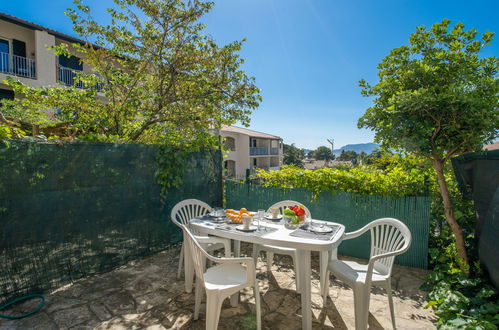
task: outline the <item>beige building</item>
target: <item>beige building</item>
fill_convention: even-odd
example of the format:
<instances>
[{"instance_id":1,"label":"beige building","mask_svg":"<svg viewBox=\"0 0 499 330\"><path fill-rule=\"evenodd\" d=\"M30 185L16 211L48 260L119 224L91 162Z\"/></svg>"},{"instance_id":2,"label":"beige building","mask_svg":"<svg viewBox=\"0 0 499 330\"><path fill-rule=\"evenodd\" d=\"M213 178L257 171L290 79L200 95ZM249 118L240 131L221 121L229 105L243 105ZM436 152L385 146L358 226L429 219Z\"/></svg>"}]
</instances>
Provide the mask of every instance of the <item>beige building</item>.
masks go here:
<instances>
[{"instance_id":1,"label":"beige building","mask_svg":"<svg viewBox=\"0 0 499 330\"><path fill-rule=\"evenodd\" d=\"M230 150L225 156L224 161L224 166L228 175L233 177L242 178L246 175L248 169L252 175L257 169L270 170L279 170L282 163L283 155L283 146L282 139L277 136L239 127L229 126L224 126L220 131L220 135L224 138L225 144Z\"/></svg>"},{"instance_id":2,"label":"beige building","mask_svg":"<svg viewBox=\"0 0 499 330\"><path fill-rule=\"evenodd\" d=\"M80 63L80 59L75 56L68 58L64 56L56 56L48 47L64 43L70 44L75 43L85 43L81 40L70 36L4 13L0 13L0 100L4 98L13 99L14 95L10 88L1 82L8 76L34 87L47 86L65 86L74 85L79 88L85 87L80 83L76 85L74 80L76 72L82 71L88 73L92 71L84 64Z\"/></svg>"}]
</instances>

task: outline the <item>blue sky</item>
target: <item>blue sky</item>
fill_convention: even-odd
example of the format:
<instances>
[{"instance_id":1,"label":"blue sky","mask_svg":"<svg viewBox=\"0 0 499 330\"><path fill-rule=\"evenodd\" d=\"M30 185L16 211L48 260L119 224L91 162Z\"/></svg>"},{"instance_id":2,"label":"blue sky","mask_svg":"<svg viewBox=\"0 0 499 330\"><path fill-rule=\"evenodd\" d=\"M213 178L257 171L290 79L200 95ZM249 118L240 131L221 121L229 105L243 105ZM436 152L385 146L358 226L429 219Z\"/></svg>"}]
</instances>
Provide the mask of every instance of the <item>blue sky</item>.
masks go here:
<instances>
[{"instance_id":1,"label":"blue sky","mask_svg":"<svg viewBox=\"0 0 499 330\"><path fill-rule=\"evenodd\" d=\"M334 138L336 148L349 143L372 142L374 134L370 131L357 129L357 120L370 105L370 100L361 96L357 81L362 78L370 82L376 82L376 66L390 50L407 43L409 35L420 25L428 26L447 17L454 23L460 21L468 28L475 27L481 34L487 30L499 33L499 1L451 1L361 0L355 1L333 0L216 0L214 9L203 20L207 25L208 31L220 44L247 38L241 53L246 62L243 69L256 78L257 86L262 90L263 102L253 114L250 128L281 136L285 143L294 143L300 147L312 149L327 144L326 138ZM63 13L64 9L72 5L70 0L18 0L0 2L0 11L73 35L70 22ZM99 17L112 0L86 0L86 4L90 5ZM494 43L483 52L484 56L499 55L499 35Z\"/></svg>"}]
</instances>

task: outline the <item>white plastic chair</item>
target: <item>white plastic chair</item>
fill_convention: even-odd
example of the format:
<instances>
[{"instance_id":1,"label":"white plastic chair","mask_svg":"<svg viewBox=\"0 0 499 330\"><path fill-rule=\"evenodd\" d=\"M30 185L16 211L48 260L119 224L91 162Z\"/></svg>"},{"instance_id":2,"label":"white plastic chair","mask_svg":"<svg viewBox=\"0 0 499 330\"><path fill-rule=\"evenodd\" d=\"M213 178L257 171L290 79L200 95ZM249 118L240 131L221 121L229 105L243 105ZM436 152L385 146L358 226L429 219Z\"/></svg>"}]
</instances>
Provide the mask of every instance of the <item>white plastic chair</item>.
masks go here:
<instances>
[{"instance_id":1,"label":"white plastic chair","mask_svg":"<svg viewBox=\"0 0 499 330\"><path fill-rule=\"evenodd\" d=\"M344 235L343 240L353 239L368 231L371 233L371 248L369 264L362 264L352 261L342 261L337 259L336 250L331 251L331 258L328 265L323 292L323 297L325 302L329 292L329 273L331 273L336 277L350 286L354 291L355 321L356 329L367 329L369 308L370 292L371 286L378 286L384 288L387 292L393 328L395 329L395 318L391 285L391 274L395 256L403 253L409 249L411 242L411 234L406 225L397 219L389 218L381 218L370 223L358 230Z\"/></svg>"},{"instance_id":2,"label":"white plastic chair","mask_svg":"<svg viewBox=\"0 0 499 330\"><path fill-rule=\"evenodd\" d=\"M196 199L186 199L176 204L171 211L171 221L182 229L182 225L189 227L189 221L194 218L200 217L211 212L212 208L206 203ZM183 242L180 253L177 277L180 278L183 262L185 270L184 274L185 280L185 292L191 292L192 290L194 272L192 264L184 246ZM230 258L231 254L230 240L225 238L201 236L196 236L204 248L209 251L212 252L221 248L225 248L225 256Z\"/></svg>"},{"instance_id":3,"label":"white plastic chair","mask_svg":"<svg viewBox=\"0 0 499 330\"><path fill-rule=\"evenodd\" d=\"M214 257L207 253L201 246L198 239L183 225L184 241L188 246L196 274L195 304L194 315L194 319L198 320L203 288L206 292L206 330L217 330L222 303L225 299L238 292L245 287L253 287L254 291L256 307L257 329L261 330L261 317L259 287L256 279L255 266L253 259L248 257L240 258L220 258ZM204 267L206 258L217 264L205 271Z\"/></svg>"},{"instance_id":4,"label":"white plastic chair","mask_svg":"<svg viewBox=\"0 0 499 330\"><path fill-rule=\"evenodd\" d=\"M267 245L253 244L253 256L256 265L257 259L261 251L265 251L267 255L267 268L270 273L273 260L273 254L279 254L288 255L292 257L293 262L295 269L295 275L297 292L300 292L299 281L300 272L298 267L297 258L297 250L293 248L289 248ZM298 205L302 204L298 202L290 200L286 200L274 204L269 208L267 212L270 212L270 208L278 208L280 213L283 214L285 208L291 206ZM305 218L311 218L311 214L308 208L304 206L305 214Z\"/></svg>"}]
</instances>

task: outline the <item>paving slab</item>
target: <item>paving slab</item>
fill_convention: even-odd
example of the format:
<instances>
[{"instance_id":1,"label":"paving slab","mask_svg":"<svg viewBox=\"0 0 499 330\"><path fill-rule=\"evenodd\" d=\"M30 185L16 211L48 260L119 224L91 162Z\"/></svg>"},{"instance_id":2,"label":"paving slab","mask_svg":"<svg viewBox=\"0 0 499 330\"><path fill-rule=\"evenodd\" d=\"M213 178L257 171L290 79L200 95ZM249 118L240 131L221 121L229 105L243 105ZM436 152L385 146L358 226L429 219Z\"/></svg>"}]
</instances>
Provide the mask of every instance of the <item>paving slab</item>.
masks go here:
<instances>
[{"instance_id":1,"label":"paving slab","mask_svg":"<svg viewBox=\"0 0 499 330\"><path fill-rule=\"evenodd\" d=\"M0 320L0 330L15 329L143 329L151 330L174 329L205 329L205 308L203 300L199 320L193 320L194 293L183 293L183 280L176 277L179 249L171 249L146 258L135 260L108 273L95 275L66 286L46 295L47 305L37 314L21 320ZM295 274L291 259L286 256L275 255L272 271L268 272L264 253L257 264L262 307L262 329L301 329L301 310L300 295L296 293ZM393 274L394 299L397 327L401 329L435 329L432 310L424 309L426 294L420 288L428 271L395 265ZM312 312L314 329L354 329L353 293L351 289L331 276L330 296L324 305L319 289L318 254L312 254ZM241 291L239 306L231 307L228 301L224 302L219 324L219 330L256 329L255 302L251 288ZM371 294L369 324L370 329L392 329L386 294L383 289L373 289ZM37 301L14 306L6 313L17 313L29 310ZM251 246L242 243L242 254L251 254Z\"/></svg>"}]
</instances>

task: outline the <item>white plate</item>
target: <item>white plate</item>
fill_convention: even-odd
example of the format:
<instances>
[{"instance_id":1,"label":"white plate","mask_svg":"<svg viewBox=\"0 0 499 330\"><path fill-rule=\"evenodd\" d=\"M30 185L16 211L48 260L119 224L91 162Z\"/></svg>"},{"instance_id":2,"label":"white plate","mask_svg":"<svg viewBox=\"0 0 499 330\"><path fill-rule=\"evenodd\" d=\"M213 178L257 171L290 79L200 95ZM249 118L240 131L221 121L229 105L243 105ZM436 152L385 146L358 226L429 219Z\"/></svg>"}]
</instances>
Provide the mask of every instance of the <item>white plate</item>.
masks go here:
<instances>
[{"instance_id":1,"label":"white plate","mask_svg":"<svg viewBox=\"0 0 499 330\"><path fill-rule=\"evenodd\" d=\"M310 228L310 231L318 233L329 233L333 231L333 228L326 226L322 227L314 226Z\"/></svg>"},{"instance_id":2,"label":"white plate","mask_svg":"<svg viewBox=\"0 0 499 330\"><path fill-rule=\"evenodd\" d=\"M272 215L267 215L266 214L265 219L274 221L278 221L282 219L283 215L281 214L277 214L279 215L275 218L272 217Z\"/></svg>"},{"instance_id":3,"label":"white plate","mask_svg":"<svg viewBox=\"0 0 499 330\"><path fill-rule=\"evenodd\" d=\"M258 228L256 226L252 226L250 225L249 229L244 229L244 225L239 225L241 226L237 226L236 229L240 231L247 232L252 232L257 230Z\"/></svg>"}]
</instances>

